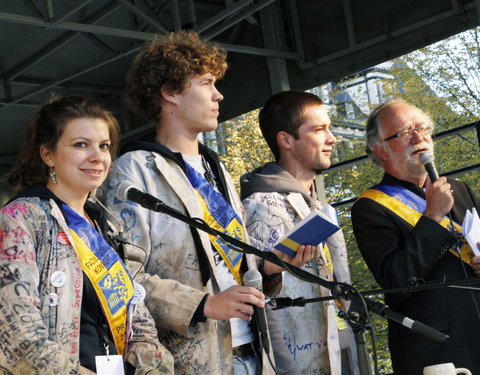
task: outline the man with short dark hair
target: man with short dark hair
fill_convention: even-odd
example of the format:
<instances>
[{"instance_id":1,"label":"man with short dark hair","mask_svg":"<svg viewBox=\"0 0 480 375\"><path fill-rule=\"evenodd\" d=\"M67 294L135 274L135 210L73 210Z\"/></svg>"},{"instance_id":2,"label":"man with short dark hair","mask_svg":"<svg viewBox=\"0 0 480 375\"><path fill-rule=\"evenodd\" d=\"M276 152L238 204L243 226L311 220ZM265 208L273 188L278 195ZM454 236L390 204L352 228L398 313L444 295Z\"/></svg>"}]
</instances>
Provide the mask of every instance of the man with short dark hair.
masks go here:
<instances>
[{"instance_id":1,"label":"man with short dark hair","mask_svg":"<svg viewBox=\"0 0 480 375\"><path fill-rule=\"evenodd\" d=\"M329 168L332 150L336 140L330 130L330 120L322 101L315 95L303 92L287 91L272 96L261 111L259 116L261 132L275 157L275 162L271 162L241 177L241 198L247 214L247 229L250 236L262 242L264 251L270 251L276 242L305 217L315 210L321 211L338 223L336 211L329 205L317 199L314 183L317 171ZM277 311L283 324L283 341L276 345L286 345L302 374L341 375L341 361L335 302L330 300L317 303L308 304L303 308L290 308ZM339 231L328 238L327 243L315 247L313 258L301 268L326 280L334 281L350 282L346 249L342 233ZM299 297L312 298L330 296L330 291L318 285L304 282L285 272L281 296L294 298Z\"/></svg>"},{"instance_id":2,"label":"man with short dark hair","mask_svg":"<svg viewBox=\"0 0 480 375\"><path fill-rule=\"evenodd\" d=\"M404 287L418 283L456 280L474 276L479 269L480 256L472 258L472 251L461 236L461 227L457 224L452 229L450 221L446 216L450 213L454 222L461 225L467 209L480 208L480 201L465 183L442 177L432 183L419 159L420 153L433 152L432 134L434 125L431 118L418 108L401 100L394 100L381 105L372 112L367 123L367 151L373 162L380 166L385 172L381 183L367 190L354 205L352 209L353 230L363 257L378 283L385 288ZM389 321L389 344L395 375L406 375L421 374L425 366L446 362L453 362L455 366L469 368L473 374L480 374L479 350L480 320L478 310L480 295L466 290L444 287L409 293L385 294L385 300L392 310L432 327L449 335L451 340L445 344L435 343L397 323Z\"/></svg>"}]
</instances>

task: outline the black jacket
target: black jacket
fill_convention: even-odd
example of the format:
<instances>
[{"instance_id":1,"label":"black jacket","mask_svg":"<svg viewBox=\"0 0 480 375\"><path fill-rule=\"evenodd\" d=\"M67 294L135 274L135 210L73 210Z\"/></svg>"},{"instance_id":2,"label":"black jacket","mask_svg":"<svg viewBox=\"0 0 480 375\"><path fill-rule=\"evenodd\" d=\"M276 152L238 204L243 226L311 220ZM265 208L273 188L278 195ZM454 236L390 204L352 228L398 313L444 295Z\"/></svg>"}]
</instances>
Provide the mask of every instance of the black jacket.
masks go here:
<instances>
[{"instance_id":1,"label":"black jacket","mask_svg":"<svg viewBox=\"0 0 480 375\"><path fill-rule=\"evenodd\" d=\"M467 277L476 277L471 267L462 262L447 249L455 242L455 236L434 221L424 216L413 227L389 209L368 198L361 198L352 207L352 220L354 232L360 251L378 283L384 288L403 287L416 280L422 282L463 279ZM451 340L446 344L437 344L394 322L389 321L389 343L395 375L421 375L425 366L452 361L456 367L465 367L471 370L473 374L480 374L480 317L477 312L475 302L480 307L480 294L454 288L438 288L412 293L385 294L385 301L391 309L401 314L424 323L449 335ZM451 212L453 220L461 225L467 209L474 207L480 210L480 202L467 185L455 180L448 180L454 192L454 205ZM391 185L400 185L424 198L423 190L412 184L385 174L381 183Z\"/></svg>"}]
</instances>

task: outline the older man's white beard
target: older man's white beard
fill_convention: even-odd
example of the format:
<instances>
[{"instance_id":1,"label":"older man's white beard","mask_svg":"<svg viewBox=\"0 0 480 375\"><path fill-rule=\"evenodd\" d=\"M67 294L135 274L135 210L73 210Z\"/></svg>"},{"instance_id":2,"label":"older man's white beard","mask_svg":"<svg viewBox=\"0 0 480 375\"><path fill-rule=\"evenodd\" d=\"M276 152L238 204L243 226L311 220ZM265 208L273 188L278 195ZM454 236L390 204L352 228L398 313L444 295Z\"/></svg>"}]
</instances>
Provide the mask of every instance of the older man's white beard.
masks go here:
<instances>
[{"instance_id":1,"label":"older man's white beard","mask_svg":"<svg viewBox=\"0 0 480 375\"><path fill-rule=\"evenodd\" d=\"M402 179L411 178L424 178L426 175L426 171L423 165L420 161L418 155L412 156L413 152L423 149L432 150L431 146L427 144L415 145L409 145L401 156L394 158L394 168L397 173L397 176ZM390 149L387 150L391 153Z\"/></svg>"}]
</instances>

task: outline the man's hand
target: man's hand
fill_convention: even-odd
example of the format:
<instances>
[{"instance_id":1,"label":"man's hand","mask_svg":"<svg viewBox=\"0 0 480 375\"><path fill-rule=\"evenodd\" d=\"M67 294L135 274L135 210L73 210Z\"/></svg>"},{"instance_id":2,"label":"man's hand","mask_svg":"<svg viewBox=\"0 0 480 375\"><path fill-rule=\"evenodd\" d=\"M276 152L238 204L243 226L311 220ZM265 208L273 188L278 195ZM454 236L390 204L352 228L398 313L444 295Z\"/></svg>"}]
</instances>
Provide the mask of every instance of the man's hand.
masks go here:
<instances>
[{"instance_id":1,"label":"man's hand","mask_svg":"<svg viewBox=\"0 0 480 375\"><path fill-rule=\"evenodd\" d=\"M205 317L218 320L234 318L240 318L249 321L253 313L253 307L250 305L255 305L261 308L265 306L264 301L265 297L263 293L252 287L242 286L232 286L224 291L215 295L209 295L205 303L204 312Z\"/></svg>"},{"instance_id":2,"label":"man's hand","mask_svg":"<svg viewBox=\"0 0 480 375\"><path fill-rule=\"evenodd\" d=\"M275 249L272 250L272 252L285 262L293 265L297 267L301 267L313 258L315 249L315 246L307 245L308 246L301 245L298 249L295 257L292 258L285 254ZM284 268L277 265L268 261L265 261L263 270L266 275L270 275L284 271Z\"/></svg>"},{"instance_id":3,"label":"man's hand","mask_svg":"<svg viewBox=\"0 0 480 375\"><path fill-rule=\"evenodd\" d=\"M474 256L472 259L472 268L473 268L475 273L480 276L480 256ZM480 251L480 242L477 242L477 247Z\"/></svg>"},{"instance_id":4,"label":"man's hand","mask_svg":"<svg viewBox=\"0 0 480 375\"><path fill-rule=\"evenodd\" d=\"M426 197L426 208L423 215L428 217L440 223L443 219L450 211L454 202L454 198L451 189L451 185L447 181L446 177L440 177L432 184L428 177L425 185L426 189L425 193Z\"/></svg>"}]
</instances>

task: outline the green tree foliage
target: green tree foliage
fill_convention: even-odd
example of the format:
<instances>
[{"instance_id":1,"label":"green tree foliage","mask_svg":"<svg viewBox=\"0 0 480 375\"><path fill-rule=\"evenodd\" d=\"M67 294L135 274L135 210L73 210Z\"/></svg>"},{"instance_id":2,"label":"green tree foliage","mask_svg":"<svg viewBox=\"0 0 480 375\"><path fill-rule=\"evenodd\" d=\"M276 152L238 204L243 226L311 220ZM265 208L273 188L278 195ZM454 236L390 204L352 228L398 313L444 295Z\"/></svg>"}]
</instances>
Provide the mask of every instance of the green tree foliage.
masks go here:
<instances>
[{"instance_id":1,"label":"green tree foliage","mask_svg":"<svg viewBox=\"0 0 480 375\"><path fill-rule=\"evenodd\" d=\"M223 149L221 157L226 167L229 171L236 185L237 190L239 190L239 180L242 175L274 159L272 154L262 136L258 123L258 116L259 110L255 110L228 121L224 122L217 130L217 139L221 139L222 143L218 149Z\"/></svg>"},{"instance_id":2,"label":"green tree foliage","mask_svg":"<svg viewBox=\"0 0 480 375\"><path fill-rule=\"evenodd\" d=\"M432 116L437 125L436 133L455 128L459 126L478 121L480 117L480 28L475 28L447 39L394 60L394 65L391 72L397 79L384 87L389 96L399 97L420 107ZM470 130L435 142L436 164L441 174L480 163L480 156L477 135L475 130ZM477 194L480 192L480 185L478 170L457 177L473 187Z\"/></svg>"}]
</instances>

